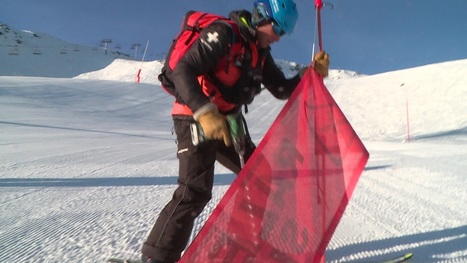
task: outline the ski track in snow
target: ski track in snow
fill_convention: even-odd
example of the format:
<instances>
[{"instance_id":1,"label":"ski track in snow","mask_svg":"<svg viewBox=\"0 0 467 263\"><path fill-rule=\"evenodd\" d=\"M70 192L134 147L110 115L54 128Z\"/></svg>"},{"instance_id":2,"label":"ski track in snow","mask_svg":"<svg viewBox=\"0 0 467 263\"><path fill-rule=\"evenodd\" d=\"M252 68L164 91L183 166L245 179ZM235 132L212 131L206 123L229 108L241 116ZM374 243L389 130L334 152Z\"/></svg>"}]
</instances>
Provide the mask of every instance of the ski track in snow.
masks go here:
<instances>
[{"instance_id":1,"label":"ski track in snow","mask_svg":"<svg viewBox=\"0 0 467 263\"><path fill-rule=\"evenodd\" d=\"M467 212L465 208L466 194L465 185L466 179L459 181L458 174L452 174L449 167L458 156L458 161L465 156L465 145L447 144L423 144L416 142L405 146L398 151L406 154L401 154L394 160L383 158L375 162L371 159L359 182L343 218L328 248L328 259L333 258L332 262L357 262L387 259L387 253L396 255L412 251L415 255L411 262L467 262L467 228L466 224ZM425 167L419 164L420 158L410 156L412 152L420 146L427 149L427 160L423 160L423 164L431 163L435 164ZM440 247L452 247L452 243L458 249L455 260L450 260ZM380 153L369 145L370 152ZM445 152L451 152L453 156L446 156ZM358 231L358 236L352 235ZM450 188L446 189L447 184Z\"/></svg>"},{"instance_id":2,"label":"ski track in snow","mask_svg":"<svg viewBox=\"0 0 467 263\"><path fill-rule=\"evenodd\" d=\"M162 92L154 92L154 85L84 80L0 77L1 98L0 162L0 262L103 262L109 257L139 258L140 248L158 213L171 197L176 186L177 164L175 153L175 137L171 134L170 105L172 101ZM467 262L467 198L466 187L467 153L465 134L462 130L444 136L415 140L411 143L366 141L371 157L327 250L327 261L332 262L371 262L414 251L412 262ZM261 94L249 109L251 113L247 117L253 139L258 143L283 106L282 102L269 105L270 95ZM217 165L213 198L197 220L192 237L198 232L233 180L234 174Z\"/></svg>"}]
</instances>

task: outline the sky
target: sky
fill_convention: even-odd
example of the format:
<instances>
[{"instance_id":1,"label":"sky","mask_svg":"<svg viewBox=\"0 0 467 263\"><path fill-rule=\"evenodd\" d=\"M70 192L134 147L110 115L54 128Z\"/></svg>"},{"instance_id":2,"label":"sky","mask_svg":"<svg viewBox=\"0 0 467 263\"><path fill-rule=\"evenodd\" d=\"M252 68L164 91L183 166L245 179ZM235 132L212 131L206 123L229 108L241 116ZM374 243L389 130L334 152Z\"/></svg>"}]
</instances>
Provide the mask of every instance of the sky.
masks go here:
<instances>
[{"instance_id":1,"label":"sky","mask_svg":"<svg viewBox=\"0 0 467 263\"><path fill-rule=\"evenodd\" d=\"M439 62L467 58L467 17L464 12L467 8L467 0L440 1L436 0L332 0L322 11L323 47L331 55L331 68L352 70L364 74L374 74ZM96 46L104 39L112 39L112 45L118 45L134 57L136 51L129 48L136 43L141 44L140 51L149 43L146 59L150 60L163 58L172 40L179 30L183 15L190 9L213 12L226 15L232 10L242 9L251 10L254 2L250 0L191 0L187 1L177 0L172 1L150 0L84 0L70 1L48 0L1 0L0 21L16 29L23 29L46 33L73 43ZM280 42L273 45L273 54L275 58L307 64L311 61L312 48L315 41L315 15L314 0L296 0L299 10L299 20L294 34L282 38ZM143 52L138 52L135 58L141 60Z\"/></svg>"},{"instance_id":2,"label":"sky","mask_svg":"<svg viewBox=\"0 0 467 263\"><path fill-rule=\"evenodd\" d=\"M63 66L70 64L87 73L75 78L57 76L53 78L12 76L0 76L0 259L4 262L77 262L88 263L103 262L110 257L138 259L141 246L161 209L171 197L176 186L178 167L175 138L171 131L173 124L170 114L173 98L166 94L155 78L142 79L144 83L135 83L132 78L139 67L145 75L155 76L162 65L159 61L143 62L118 59L106 68L95 71L88 64L62 59ZM415 253L412 262L467 262L467 228L466 224L467 172L467 105L465 101L467 89L467 60L460 60L371 76L360 76L332 69L325 84L370 153L370 158L359 180L343 216L327 248L326 255L327 262L376 262L408 252ZM249 107L246 117L253 140L259 144L285 102L276 100L267 92L262 92ZM213 199L195 222L194 237L235 179L234 174L217 164ZM0 51L0 61L8 61L22 56L30 58L30 63L47 73L51 71L30 52L25 51L16 57ZM93 49L81 49L80 57L95 56ZM408 143L407 116L410 120L411 139ZM44 52L41 57L51 56L49 52ZM333 189L331 184L326 184L327 189ZM282 186L291 186L283 180Z\"/></svg>"}]
</instances>

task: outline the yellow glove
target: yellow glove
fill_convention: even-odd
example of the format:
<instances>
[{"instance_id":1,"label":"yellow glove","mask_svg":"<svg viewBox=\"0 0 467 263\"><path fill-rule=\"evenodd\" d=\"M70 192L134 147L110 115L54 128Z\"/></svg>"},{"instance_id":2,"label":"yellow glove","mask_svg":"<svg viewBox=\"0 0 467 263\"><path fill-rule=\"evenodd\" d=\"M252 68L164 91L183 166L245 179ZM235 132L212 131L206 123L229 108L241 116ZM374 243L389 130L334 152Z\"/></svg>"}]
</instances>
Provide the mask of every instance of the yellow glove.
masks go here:
<instances>
[{"instance_id":1,"label":"yellow glove","mask_svg":"<svg viewBox=\"0 0 467 263\"><path fill-rule=\"evenodd\" d=\"M231 146L231 140L225 116L219 113L217 109L206 112L198 117L198 121L202 128L204 133L205 137L209 139L216 139L223 140L226 146Z\"/></svg>"},{"instance_id":2,"label":"yellow glove","mask_svg":"<svg viewBox=\"0 0 467 263\"><path fill-rule=\"evenodd\" d=\"M313 66L317 73L321 75L323 77L327 77L329 73L329 63L330 65L329 59L329 55L323 51L321 51L314 55L314 61Z\"/></svg>"}]
</instances>

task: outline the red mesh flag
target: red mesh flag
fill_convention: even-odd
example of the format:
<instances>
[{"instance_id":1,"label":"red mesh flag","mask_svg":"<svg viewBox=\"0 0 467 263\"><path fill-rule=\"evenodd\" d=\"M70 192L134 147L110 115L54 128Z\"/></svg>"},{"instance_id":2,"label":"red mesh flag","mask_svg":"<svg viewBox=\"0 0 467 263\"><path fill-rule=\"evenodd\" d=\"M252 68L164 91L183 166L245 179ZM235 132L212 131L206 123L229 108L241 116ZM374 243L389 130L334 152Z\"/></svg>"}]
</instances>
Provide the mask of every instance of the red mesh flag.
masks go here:
<instances>
[{"instance_id":1,"label":"red mesh flag","mask_svg":"<svg viewBox=\"0 0 467 263\"><path fill-rule=\"evenodd\" d=\"M251 157L230 187L182 258L181 262L320 262L323 257L326 247L332 236L368 159L369 155L364 146L314 70L310 68L293 94Z\"/></svg>"}]
</instances>

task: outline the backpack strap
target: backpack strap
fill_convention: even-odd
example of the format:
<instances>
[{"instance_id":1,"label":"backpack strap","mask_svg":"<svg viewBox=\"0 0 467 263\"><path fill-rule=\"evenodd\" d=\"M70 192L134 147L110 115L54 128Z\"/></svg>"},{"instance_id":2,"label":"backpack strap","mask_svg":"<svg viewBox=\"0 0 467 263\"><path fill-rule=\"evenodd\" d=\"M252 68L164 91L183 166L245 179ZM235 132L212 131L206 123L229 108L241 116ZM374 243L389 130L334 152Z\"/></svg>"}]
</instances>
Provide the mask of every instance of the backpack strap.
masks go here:
<instances>
[{"instance_id":1,"label":"backpack strap","mask_svg":"<svg viewBox=\"0 0 467 263\"><path fill-rule=\"evenodd\" d=\"M188 30L192 32L185 42L185 45L188 45L192 40L196 33L201 31L203 29L199 27L199 21L209 13L202 13L195 21L191 27L189 24L189 19L191 18L191 14L192 14L196 11L192 11L188 12L185 18L184 25L184 29L181 31L186 30Z\"/></svg>"}]
</instances>

